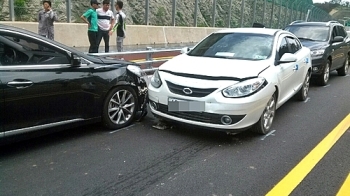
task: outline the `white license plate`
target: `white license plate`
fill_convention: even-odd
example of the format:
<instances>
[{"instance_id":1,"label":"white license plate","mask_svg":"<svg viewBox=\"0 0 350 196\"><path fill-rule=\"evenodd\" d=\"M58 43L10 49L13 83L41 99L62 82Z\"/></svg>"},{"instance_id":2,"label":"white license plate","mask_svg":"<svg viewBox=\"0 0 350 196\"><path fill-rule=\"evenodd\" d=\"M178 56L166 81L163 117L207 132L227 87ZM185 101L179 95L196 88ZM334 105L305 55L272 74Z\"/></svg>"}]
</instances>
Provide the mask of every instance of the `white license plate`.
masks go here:
<instances>
[{"instance_id":1,"label":"white license plate","mask_svg":"<svg viewBox=\"0 0 350 196\"><path fill-rule=\"evenodd\" d=\"M201 101L191 101L176 99L172 98L168 98L168 111L179 111L196 112L204 112L205 110L205 102Z\"/></svg>"}]
</instances>

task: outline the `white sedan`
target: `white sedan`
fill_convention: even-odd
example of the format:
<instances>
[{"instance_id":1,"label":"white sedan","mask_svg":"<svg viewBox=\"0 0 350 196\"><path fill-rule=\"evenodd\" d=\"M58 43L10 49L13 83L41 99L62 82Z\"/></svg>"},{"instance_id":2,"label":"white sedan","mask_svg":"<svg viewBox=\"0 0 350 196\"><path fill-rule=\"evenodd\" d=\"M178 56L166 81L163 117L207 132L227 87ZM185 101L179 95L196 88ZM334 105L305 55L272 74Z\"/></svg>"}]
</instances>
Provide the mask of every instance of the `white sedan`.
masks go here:
<instances>
[{"instance_id":1,"label":"white sedan","mask_svg":"<svg viewBox=\"0 0 350 196\"><path fill-rule=\"evenodd\" d=\"M302 45L296 36L284 30L256 28L238 28L236 29L222 30L211 34L198 43L194 48L186 50L183 54L177 56L161 65L152 77L148 88L150 107L153 114L160 119L222 131L230 133L239 132L250 128L257 133L266 134L271 130L271 126L277 109L295 95L299 100L304 100L308 97L311 69L311 61L310 50Z\"/></svg>"}]
</instances>

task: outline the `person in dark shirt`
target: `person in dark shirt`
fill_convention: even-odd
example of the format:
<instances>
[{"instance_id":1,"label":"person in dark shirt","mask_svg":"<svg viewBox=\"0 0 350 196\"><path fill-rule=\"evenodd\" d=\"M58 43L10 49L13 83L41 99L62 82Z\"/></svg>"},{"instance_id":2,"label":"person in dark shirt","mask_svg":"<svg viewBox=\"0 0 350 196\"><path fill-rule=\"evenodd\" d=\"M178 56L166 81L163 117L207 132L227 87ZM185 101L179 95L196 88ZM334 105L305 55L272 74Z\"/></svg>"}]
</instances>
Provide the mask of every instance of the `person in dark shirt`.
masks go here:
<instances>
[{"instance_id":1,"label":"person in dark shirt","mask_svg":"<svg viewBox=\"0 0 350 196\"><path fill-rule=\"evenodd\" d=\"M126 37L126 26L125 24L126 20L126 16L124 12L122 10L123 6L123 2L121 1L117 1L115 5L115 6L117 13L115 19L116 17L116 22L111 32L110 33L111 36L114 31L117 31L117 36L116 40L117 44L117 48L118 52L122 52L123 50L123 41Z\"/></svg>"}]
</instances>

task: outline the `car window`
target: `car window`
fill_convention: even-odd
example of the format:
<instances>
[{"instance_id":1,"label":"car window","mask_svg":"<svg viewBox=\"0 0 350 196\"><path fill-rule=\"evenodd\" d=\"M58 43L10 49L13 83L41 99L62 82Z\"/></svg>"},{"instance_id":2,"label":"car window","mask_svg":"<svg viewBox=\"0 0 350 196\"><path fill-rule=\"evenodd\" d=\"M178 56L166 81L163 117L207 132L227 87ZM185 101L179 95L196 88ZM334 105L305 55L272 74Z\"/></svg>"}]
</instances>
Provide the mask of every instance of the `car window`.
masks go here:
<instances>
[{"instance_id":1,"label":"car window","mask_svg":"<svg viewBox=\"0 0 350 196\"><path fill-rule=\"evenodd\" d=\"M279 47L278 54L280 59L285 53L287 53L291 52L289 50L288 44L286 40L286 38L283 38L281 41L281 43Z\"/></svg>"},{"instance_id":2,"label":"car window","mask_svg":"<svg viewBox=\"0 0 350 196\"><path fill-rule=\"evenodd\" d=\"M290 53L294 54L294 53L298 52L301 48L301 45L297 43L297 40L291 37L287 37L286 40L287 38L288 43L290 46Z\"/></svg>"},{"instance_id":3,"label":"car window","mask_svg":"<svg viewBox=\"0 0 350 196\"><path fill-rule=\"evenodd\" d=\"M337 26L337 35L340 36L344 37L344 39L347 35L347 34L342 26Z\"/></svg>"},{"instance_id":4,"label":"car window","mask_svg":"<svg viewBox=\"0 0 350 196\"><path fill-rule=\"evenodd\" d=\"M333 39L337 36L337 32L335 26L332 31L332 39Z\"/></svg>"},{"instance_id":5,"label":"car window","mask_svg":"<svg viewBox=\"0 0 350 196\"><path fill-rule=\"evenodd\" d=\"M293 25L285 28L285 30L286 30L292 33L297 37L300 39L304 39L316 41L327 41L329 37L329 27L325 26L311 26L297 25L293 26Z\"/></svg>"},{"instance_id":6,"label":"car window","mask_svg":"<svg viewBox=\"0 0 350 196\"><path fill-rule=\"evenodd\" d=\"M218 58L242 59L251 60L263 60L268 58L271 54L273 43L274 36L270 35L259 34L249 33L214 33L206 38L188 53L189 56L196 56Z\"/></svg>"},{"instance_id":7,"label":"car window","mask_svg":"<svg viewBox=\"0 0 350 196\"><path fill-rule=\"evenodd\" d=\"M68 54L66 52L38 40L28 37L24 36L20 36L13 34L0 34L0 42L1 46L0 57L0 61L1 65L31 65L54 64L69 64L70 62Z\"/></svg>"}]
</instances>

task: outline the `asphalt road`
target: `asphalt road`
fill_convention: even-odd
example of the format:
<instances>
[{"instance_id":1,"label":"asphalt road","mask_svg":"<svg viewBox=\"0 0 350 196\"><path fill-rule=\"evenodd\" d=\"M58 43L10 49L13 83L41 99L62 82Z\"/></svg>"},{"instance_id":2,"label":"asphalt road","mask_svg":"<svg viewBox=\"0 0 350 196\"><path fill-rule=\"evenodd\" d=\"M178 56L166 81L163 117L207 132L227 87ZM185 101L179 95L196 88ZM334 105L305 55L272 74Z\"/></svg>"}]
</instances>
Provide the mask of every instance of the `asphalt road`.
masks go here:
<instances>
[{"instance_id":1,"label":"asphalt road","mask_svg":"<svg viewBox=\"0 0 350 196\"><path fill-rule=\"evenodd\" d=\"M305 102L290 100L277 111L275 120L272 128L275 132L267 137L247 132L232 136L217 132L176 126L170 129L161 130L151 127L157 122L150 113L143 122L136 123L128 128L113 132L105 130L98 124L73 129L1 147L0 153L0 195L107 195L143 195L152 196L165 195L169 196L218 195L265 195L283 178L350 113L350 77L339 77L333 72L329 86L323 87L312 85L309 94L310 98ZM293 190L290 195L321 195L329 196L337 193L350 172L350 131L349 128L328 152Z\"/></svg>"}]
</instances>

